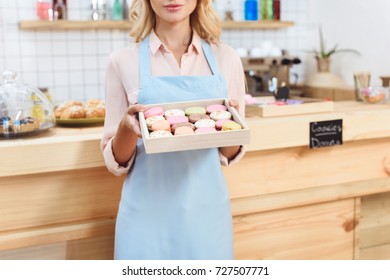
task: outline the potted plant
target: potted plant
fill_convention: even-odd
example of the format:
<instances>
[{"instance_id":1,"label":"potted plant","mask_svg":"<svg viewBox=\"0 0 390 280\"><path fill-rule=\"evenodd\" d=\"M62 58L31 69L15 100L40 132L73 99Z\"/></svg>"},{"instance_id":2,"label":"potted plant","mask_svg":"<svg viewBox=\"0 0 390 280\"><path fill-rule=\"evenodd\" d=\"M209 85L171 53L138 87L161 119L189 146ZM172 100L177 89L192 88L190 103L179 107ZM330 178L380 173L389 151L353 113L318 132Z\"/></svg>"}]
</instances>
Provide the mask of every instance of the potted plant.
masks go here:
<instances>
[{"instance_id":1,"label":"potted plant","mask_svg":"<svg viewBox=\"0 0 390 280\"><path fill-rule=\"evenodd\" d=\"M329 72L330 63L330 59L332 55L343 52L347 52L354 53L358 55L360 54L359 52L353 49L346 48L344 49L339 49L337 43L333 48L329 49L326 49L325 41L324 40L321 25L319 29L320 43L320 50L314 49L308 52L313 53L317 61L317 64L318 72Z\"/></svg>"}]
</instances>

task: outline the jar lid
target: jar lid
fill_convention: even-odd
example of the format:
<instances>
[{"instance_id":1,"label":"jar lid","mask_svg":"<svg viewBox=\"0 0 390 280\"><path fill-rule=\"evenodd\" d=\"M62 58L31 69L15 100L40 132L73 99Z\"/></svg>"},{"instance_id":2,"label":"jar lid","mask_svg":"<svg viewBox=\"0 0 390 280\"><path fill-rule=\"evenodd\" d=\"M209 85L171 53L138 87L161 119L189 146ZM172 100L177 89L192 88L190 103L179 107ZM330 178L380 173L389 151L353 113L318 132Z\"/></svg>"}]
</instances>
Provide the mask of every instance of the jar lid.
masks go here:
<instances>
[{"instance_id":1,"label":"jar lid","mask_svg":"<svg viewBox=\"0 0 390 280\"><path fill-rule=\"evenodd\" d=\"M3 79L3 83L0 87L0 137L6 137L6 138L30 135L47 130L55 125L55 120L53 106L42 92L37 88L21 83L18 79L17 73L13 71L4 71L2 75Z\"/></svg>"}]
</instances>

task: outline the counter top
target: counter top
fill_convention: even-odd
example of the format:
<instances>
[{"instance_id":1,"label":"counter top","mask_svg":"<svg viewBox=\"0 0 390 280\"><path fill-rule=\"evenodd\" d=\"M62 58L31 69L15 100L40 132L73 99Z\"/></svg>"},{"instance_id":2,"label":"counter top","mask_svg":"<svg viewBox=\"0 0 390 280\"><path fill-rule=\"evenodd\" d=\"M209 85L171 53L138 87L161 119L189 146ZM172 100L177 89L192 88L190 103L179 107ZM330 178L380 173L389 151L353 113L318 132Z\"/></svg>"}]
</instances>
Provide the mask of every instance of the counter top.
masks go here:
<instances>
[{"instance_id":1,"label":"counter top","mask_svg":"<svg viewBox=\"0 0 390 280\"><path fill-rule=\"evenodd\" d=\"M261 151L273 149L309 146L309 122L339 119L343 119L343 142L390 137L390 106L386 104L373 105L350 101L343 101L335 103L335 108L333 112L279 117L262 118L253 113L247 115L246 121L251 130L251 144L247 147L247 151ZM102 134L102 127L78 128L71 128L57 127L46 133L29 138L8 140L0 140L0 152L2 159L0 163L0 177L56 171L104 166L99 144Z\"/></svg>"}]
</instances>

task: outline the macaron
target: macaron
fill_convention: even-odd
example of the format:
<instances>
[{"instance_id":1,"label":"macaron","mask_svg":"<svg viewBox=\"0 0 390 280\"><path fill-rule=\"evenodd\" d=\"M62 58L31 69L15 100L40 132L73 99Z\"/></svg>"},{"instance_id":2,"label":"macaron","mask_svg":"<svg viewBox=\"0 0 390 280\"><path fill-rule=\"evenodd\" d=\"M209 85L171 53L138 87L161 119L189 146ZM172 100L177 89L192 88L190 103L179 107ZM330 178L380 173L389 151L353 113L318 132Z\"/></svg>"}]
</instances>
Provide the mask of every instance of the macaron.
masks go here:
<instances>
[{"instance_id":1,"label":"macaron","mask_svg":"<svg viewBox=\"0 0 390 280\"><path fill-rule=\"evenodd\" d=\"M239 124L233 121L230 121L223 123L222 128L221 130L224 131L239 130L242 129L242 126Z\"/></svg>"},{"instance_id":2,"label":"macaron","mask_svg":"<svg viewBox=\"0 0 390 280\"><path fill-rule=\"evenodd\" d=\"M171 130L174 133L177 128L184 126L189 127L193 130L195 129L195 128L194 124L193 124L189 122L184 122L180 123L176 123L172 125Z\"/></svg>"},{"instance_id":3,"label":"macaron","mask_svg":"<svg viewBox=\"0 0 390 280\"><path fill-rule=\"evenodd\" d=\"M153 107L149 109L144 112L144 115L145 119L150 117L153 116L163 116L164 114L164 109L161 107Z\"/></svg>"},{"instance_id":4,"label":"macaron","mask_svg":"<svg viewBox=\"0 0 390 280\"><path fill-rule=\"evenodd\" d=\"M170 133L171 129L170 131L170 125L169 121L168 121L164 119L165 120L158 120L156 121L151 125L152 131L162 130L169 131Z\"/></svg>"},{"instance_id":5,"label":"macaron","mask_svg":"<svg viewBox=\"0 0 390 280\"><path fill-rule=\"evenodd\" d=\"M169 137L173 137L173 136L169 131L161 130L157 130L150 133L150 135L151 138L156 138Z\"/></svg>"},{"instance_id":6,"label":"macaron","mask_svg":"<svg viewBox=\"0 0 390 280\"><path fill-rule=\"evenodd\" d=\"M218 131L214 128L210 127L201 127L195 130L195 134L210 133L216 132Z\"/></svg>"},{"instance_id":7,"label":"macaron","mask_svg":"<svg viewBox=\"0 0 390 280\"><path fill-rule=\"evenodd\" d=\"M194 114L206 114L206 109L203 107L189 107L185 109L185 114L188 116L190 116Z\"/></svg>"},{"instance_id":8,"label":"macaron","mask_svg":"<svg viewBox=\"0 0 390 280\"><path fill-rule=\"evenodd\" d=\"M227 107L225 105L219 104L212 104L214 105L210 105L206 107L206 109L207 113L211 114L212 112L219 111L227 111Z\"/></svg>"},{"instance_id":9,"label":"macaron","mask_svg":"<svg viewBox=\"0 0 390 280\"><path fill-rule=\"evenodd\" d=\"M177 115L175 116L171 116L167 117L167 121L169 122L172 127L173 124L187 122L189 121L188 117L187 117L183 115Z\"/></svg>"},{"instance_id":10,"label":"macaron","mask_svg":"<svg viewBox=\"0 0 390 280\"><path fill-rule=\"evenodd\" d=\"M210 117L206 114L193 114L189 116L189 121L192 123L194 123L199 120L204 119L210 119Z\"/></svg>"},{"instance_id":11,"label":"macaron","mask_svg":"<svg viewBox=\"0 0 390 280\"><path fill-rule=\"evenodd\" d=\"M181 126L183 127L178 127L175 131L175 136L178 135L190 135L194 134L194 130L191 128L187 126Z\"/></svg>"},{"instance_id":12,"label":"macaron","mask_svg":"<svg viewBox=\"0 0 390 280\"><path fill-rule=\"evenodd\" d=\"M170 109L166 111L165 110L164 116L168 118L168 117L173 116L185 116L185 112L183 110L179 109Z\"/></svg>"},{"instance_id":13,"label":"macaron","mask_svg":"<svg viewBox=\"0 0 390 280\"><path fill-rule=\"evenodd\" d=\"M204 127L208 127L215 128L215 121L211 119L202 119L200 120L195 123L195 127L197 128Z\"/></svg>"},{"instance_id":14,"label":"macaron","mask_svg":"<svg viewBox=\"0 0 390 280\"><path fill-rule=\"evenodd\" d=\"M223 119L221 120L216 121L216 128L217 130L221 130L222 128L223 123L230 121L232 120Z\"/></svg>"},{"instance_id":15,"label":"macaron","mask_svg":"<svg viewBox=\"0 0 390 280\"><path fill-rule=\"evenodd\" d=\"M152 117L148 117L145 121L147 126L149 130L152 130L152 124L157 121L160 120L164 120L164 117L162 116L150 116Z\"/></svg>"},{"instance_id":16,"label":"macaron","mask_svg":"<svg viewBox=\"0 0 390 280\"><path fill-rule=\"evenodd\" d=\"M231 119L232 116L230 112L226 111L215 111L210 114L211 119L212 119L216 121L224 119Z\"/></svg>"}]
</instances>

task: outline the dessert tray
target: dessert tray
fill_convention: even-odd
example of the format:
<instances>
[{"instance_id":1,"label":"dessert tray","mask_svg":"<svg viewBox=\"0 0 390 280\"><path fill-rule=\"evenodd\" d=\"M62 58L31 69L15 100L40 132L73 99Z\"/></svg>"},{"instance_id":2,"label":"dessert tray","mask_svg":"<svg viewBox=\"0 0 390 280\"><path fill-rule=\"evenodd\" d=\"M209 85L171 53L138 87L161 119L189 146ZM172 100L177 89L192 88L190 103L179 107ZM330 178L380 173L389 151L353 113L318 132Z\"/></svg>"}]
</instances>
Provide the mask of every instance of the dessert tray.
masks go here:
<instances>
[{"instance_id":1,"label":"dessert tray","mask_svg":"<svg viewBox=\"0 0 390 280\"><path fill-rule=\"evenodd\" d=\"M238 130L220 131L199 134L183 135L175 135L172 137L151 138L143 111L139 113L139 118L142 135L146 153L148 154L169 152L201 149L223 147L230 146L247 145L250 141L250 131L245 121L234 108L229 106L227 99L209 99L207 100L201 100L186 102L180 102L148 105L148 108L161 107L165 110L176 109L186 110L184 109L197 106L200 107L205 107L218 104L224 105L231 114L231 120L237 123L242 127Z\"/></svg>"},{"instance_id":2,"label":"dessert tray","mask_svg":"<svg viewBox=\"0 0 390 280\"><path fill-rule=\"evenodd\" d=\"M305 114L313 113L330 112L334 110L334 102L330 100L317 99L311 98L301 98L303 97L293 98L281 101L275 100L272 96L272 99L256 98L256 104L246 105L247 115L253 114L262 117L274 117Z\"/></svg>"}]
</instances>

